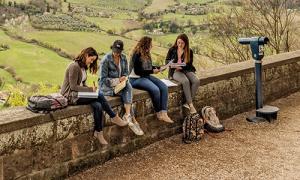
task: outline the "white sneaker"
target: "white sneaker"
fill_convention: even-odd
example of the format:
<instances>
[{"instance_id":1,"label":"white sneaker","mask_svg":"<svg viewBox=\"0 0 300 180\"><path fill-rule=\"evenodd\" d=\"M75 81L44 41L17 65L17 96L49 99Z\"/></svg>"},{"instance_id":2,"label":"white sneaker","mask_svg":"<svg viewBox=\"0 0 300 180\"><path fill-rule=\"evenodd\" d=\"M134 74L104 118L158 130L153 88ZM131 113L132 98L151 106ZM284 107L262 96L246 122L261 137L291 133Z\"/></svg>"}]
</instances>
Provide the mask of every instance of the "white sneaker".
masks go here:
<instances>
[{"instance_id":1,"label":"white sneaker","mask_svg":"<svg viewBox=\"0 0 300 180\"><path fill-rule=\"evenodd\" d=\"M184 106L182 107L188 108L186 109L190 109L190 106L186 103L182 105Z\"/></svg>"},{"instance_id":2,"label":"white sneaker","mask_svg":"<svg viewBox=\"0 0 300 180\"><path fill-rule=\"evenodd\" d=\"M142 130L137 122L135 123L134 124L136 130L135 134L140 136L144 135L144 134L143 130Z\"/></svg>"},{"instance_id":3,"label":"white sneaker","mask_svg":"<svg viewBox=\"0 0 300 180\"><path fill-rule=\"evenodd\" d=\"M130 114L128 115L124 114L122 118L125 122L127 122L129 126L132 126L133 124L132 120L132 116Z\"/></svg>"},{"instance_id":4,"label":"white sneaker","mask_svg":"<svg viewBox=\"0 0 300 180\"><path fill-rule=\"evenodd\" d=\"M139 136L144 134L144 133L137 122L135 124L132 120L132 116L130 115L124 115L123 118L124 121L128 122L128 125L131 130L137 135L139 135Z\"/></svg>"}]
</instances>

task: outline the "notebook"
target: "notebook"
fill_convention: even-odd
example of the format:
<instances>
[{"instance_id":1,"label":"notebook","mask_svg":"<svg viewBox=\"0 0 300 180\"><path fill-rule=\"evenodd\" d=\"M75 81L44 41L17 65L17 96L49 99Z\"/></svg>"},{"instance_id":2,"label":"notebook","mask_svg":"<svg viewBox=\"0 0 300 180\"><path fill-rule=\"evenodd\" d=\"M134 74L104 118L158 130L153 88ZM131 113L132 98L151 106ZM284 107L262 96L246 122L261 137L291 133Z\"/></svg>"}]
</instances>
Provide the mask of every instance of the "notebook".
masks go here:
<instances>
[{"instance_id":1,"label":"notebook","mask_svg":"<svg viewBox=\"0 0 300 180\"><path fill-rule=\"evenodd\" d=\"M97 99L98 97L98 90L95 92L78 92L78 98L86 98Z\"/></svg>"},{"instance_id":2,"label":"notebook","mask_svg":"<svg viewBox=\"0 0 300 180\"><path fill-rule=\"evenodd\" d=\"M114 91L115 94L119 93L122 89L126 87L126 82L127 84L128 77L126 77L126 79L120 83L115 86Z\"/></svg>"}]
</instances>

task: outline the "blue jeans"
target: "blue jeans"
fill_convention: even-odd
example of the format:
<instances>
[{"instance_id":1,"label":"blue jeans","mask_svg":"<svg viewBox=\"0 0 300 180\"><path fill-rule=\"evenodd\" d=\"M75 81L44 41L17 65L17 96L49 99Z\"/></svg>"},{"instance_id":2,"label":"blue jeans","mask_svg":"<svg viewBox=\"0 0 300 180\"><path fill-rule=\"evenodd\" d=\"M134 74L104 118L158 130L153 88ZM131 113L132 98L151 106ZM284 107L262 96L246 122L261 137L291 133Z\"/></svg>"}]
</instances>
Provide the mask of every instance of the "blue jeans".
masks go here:
<instances>
[{"instance_id":1,"label":"blue jeans","mask_svg":"<svg viewBox=\"0 0 300 180\"><path fill-rule=\"evenodd\" d=\"M163 111L167 112L168 96L168 87L159 79L155 77L150 75L150 76L143 77L139 78L130 78L130 82L133 88L134 88L147 91L149 93L152 100L153 105L156 112Z\"/></svg>"},{"instance_id":2,"label":"blue jeans","mask_svg":"<svg viewBox=\"0 0 300 180\"><path fill-rule=\"evenodd\" d=\"M114 118L116 115L108 103L103 94L99 93L98 97L97 99L87 98L80 98L77 100L77 104L80 105L90 104L93 110L94 119L95 127L94 125L94 130L99 132L102 131L103 127L103 119L102 121L103 113L102 109L103 110L112 118Z\"/></svg>"},{"instance_id":3,"label":"blue jeans","mask_svg":"<svg viewBox=\"0 0 300 180\"><path fill-rule=\"evenodd\" d=\"M118 94L115 95L120 96L121 96L122 102L125 104L132 104L132 87L130 83L128 82L127 81L125 88L121 90Z\"/></svg>"}]
</instances>

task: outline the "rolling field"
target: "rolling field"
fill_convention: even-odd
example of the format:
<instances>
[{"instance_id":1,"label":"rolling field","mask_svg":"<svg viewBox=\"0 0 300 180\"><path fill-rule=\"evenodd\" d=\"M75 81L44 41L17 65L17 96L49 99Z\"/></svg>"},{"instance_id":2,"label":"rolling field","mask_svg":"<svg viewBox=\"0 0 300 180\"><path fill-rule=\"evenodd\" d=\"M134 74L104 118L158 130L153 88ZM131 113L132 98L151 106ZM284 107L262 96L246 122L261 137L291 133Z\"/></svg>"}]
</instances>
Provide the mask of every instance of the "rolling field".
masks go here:
<instances>
[{"instance_id":1,"label":"rolling field","mask_svg":"<svg viewBox=\"0 0 300 180\"><path fill-rule=\"evenodd\" d=\"M104 7L108 9L114 9L119 8L131 10L136 10L140 9L144 7L147 1L145 0L68 0L68 2L83 5L88 5Z\"/></svg>"},{"instance_id":2,"label":"rolling field","mask_svg":"<svg viewBox=\"0 0 300 180\"><path fill-rule=\"evenodd\" d=\"M132 20L121 19L111 18L92 17L91 17L86 17L85 19L90 22L94 23L100 27L102 29L106 31L111 30L115 30L117 34L118 33L122 33L123 30L128 30L132 29L141 28L142 26L143 25L139 22Z\"/></svg>"},{"instance_id":3,"label":"rolling field","mask_svg":"<svg viewBox=\"0 0 300 180\"><path fill-rule=\"evenodd\" d=\"M7 89L8 85L11 84L13 85L17 83L16 82L13 78L9 73L2 69L0 69L0 76L5 83L3 89ZM0 89L1 91L1 86Z\"/></svg>"},{"instance_id":4,"label":"rolling field","mask_svg":"<svg viewBox=\"0 0 300 180\"><path fill-rule=\"evenodd\" d=\"M2 31L0 31L0 36L1 42L10 46L10 49L5 51L0 51L0 64L14 68L17 77L21 78L24 82L37 83L43 82L58 85L62 83L64 72L66 67L70 62L69 60L61 57L54 52L44 48L34 45L17 41L9 37ZM11 82L13 81L6 75L5 77ZM6 74L2 72L1 74Z\"/></svg>"},{"instance_id":5,"label":"rolling field","mask_svg":"<svg viewBox=\"0 0 300 180\"><path fill-rule=\"evenodd\" d=\"M162 0L164 1L158 0L152 0L152 1L151 5L147 7L144 9L144 13L151 14L149 13L153 13L165 10L165 9L169 9L169 6L171 6L175 4L175 1L173 0Z\"/></svg>"}]
</instances>

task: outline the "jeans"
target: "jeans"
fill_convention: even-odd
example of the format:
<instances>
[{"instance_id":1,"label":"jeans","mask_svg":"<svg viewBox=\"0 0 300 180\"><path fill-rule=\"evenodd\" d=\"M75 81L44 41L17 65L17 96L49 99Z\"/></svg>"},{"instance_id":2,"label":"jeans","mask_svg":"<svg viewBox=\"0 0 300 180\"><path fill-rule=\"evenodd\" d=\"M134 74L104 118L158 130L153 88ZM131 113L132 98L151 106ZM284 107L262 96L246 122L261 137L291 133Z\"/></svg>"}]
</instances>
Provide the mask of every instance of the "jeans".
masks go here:
<instances>
[{"instance_id":1,"label":"jeans","mask_svg":"<svg viewBox=\"0 0 300 180\"><path fill-rule=\"evenodd\" d=\"M83 105L90 104L93 110L94 122L95 123L94 130L99 132L102 131L103 127L103 119L102 121L103 114L102 110L103 110L112 118L114 118L116 115L108 103L103 94L99 93L98 97L97 99L87 98L80 98L77 100L77 104L79 105Z\"/></svg>"},{"instance_id":2,"label":"jeans","mask_svg":"<svg viewBox=\"0 0 300 180\"><path fill-rule=\"evenodd\" d=\"M133 88L139 89L141 90L145 90L149 93L152 100L153 105L156 112L163 111L167 112L168 96L168 88L162 81L155 77L150 75L151 76L147 76L138 78L130 78L130 82Z\"/></svg>"},{"instance_id":3,"label":"jeans","mask_svg":"<svg viewBox=\"0 0 300 180\"><path fill-rule=\"evenodd\" d=\"M184 73L177 71L175 71L173 75L173 79L181 83L183 87L184 95L185 95L186 103L190 104L191 102L192 104L192 100L196 94L197 91L200 85L200 81L197 77L195 73L191 72Z\"/></svg>"},{"instance_id":4,"label":"jeans","mask_svg":"<svg viewBox=\"0 0 300 180\"><path fill-rule=\"evenodd\" d=\"M128 82L127 82L125 87L117 94L115 95L121 96L122 102L125 104L132 104L132 87L130 83Z\"/></svg>"}]
</instances>

